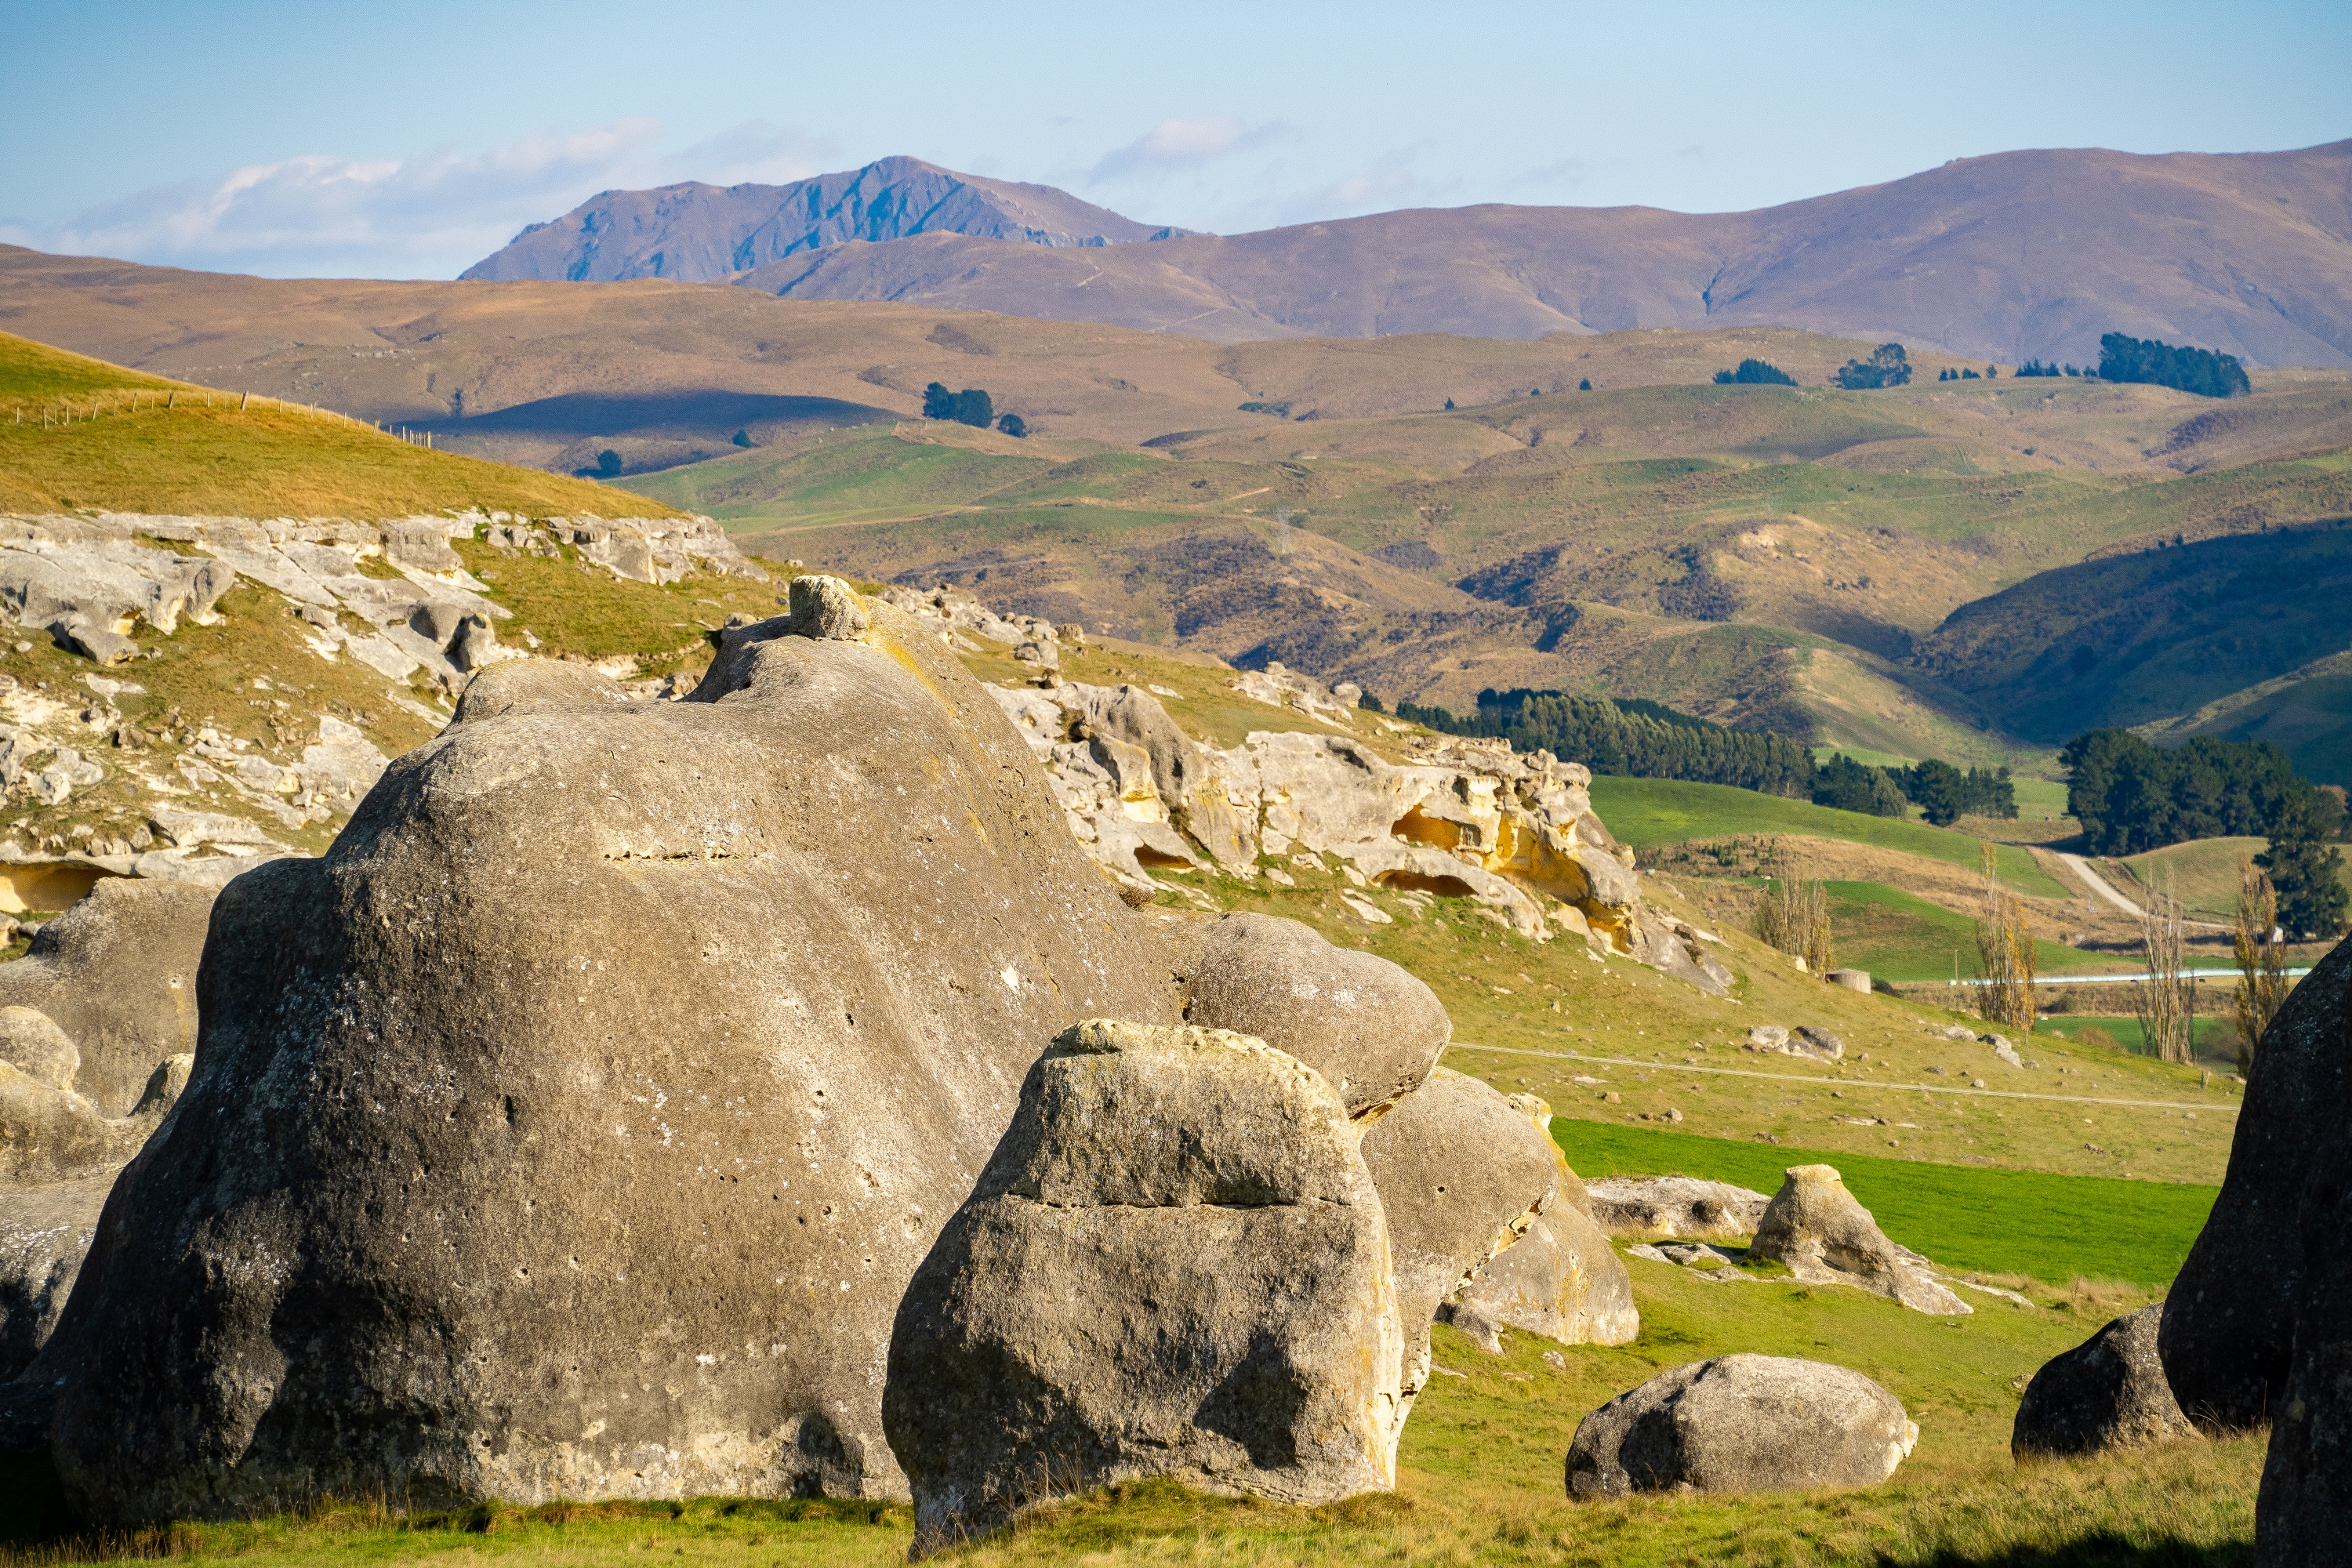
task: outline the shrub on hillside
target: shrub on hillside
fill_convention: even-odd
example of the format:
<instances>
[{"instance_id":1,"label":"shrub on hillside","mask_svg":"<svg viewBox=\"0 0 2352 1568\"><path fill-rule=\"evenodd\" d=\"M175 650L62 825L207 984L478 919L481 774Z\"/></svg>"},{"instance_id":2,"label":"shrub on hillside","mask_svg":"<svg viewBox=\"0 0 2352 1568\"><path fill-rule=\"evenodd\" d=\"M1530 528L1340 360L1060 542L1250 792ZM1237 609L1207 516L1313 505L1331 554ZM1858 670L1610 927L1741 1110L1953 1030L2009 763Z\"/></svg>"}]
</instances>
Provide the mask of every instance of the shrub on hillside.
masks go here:
<instances>
[{"instance_id":1,"label":"shrub on hillside","mask_svg":"<svg viewBox=\"0 0 2352 1568\"><path fill-rule=\"evenodd\" d=\"M2234 356L2190 347L2176 347L2150 340L2139 340L2111 331L2101 338L2102 353L2097 374L2102 380L2156 384L2210 397L2224 398L2251 393L2251 386L2243 367Z\"/></svg>"},{"instance_id":2,"label":"shrub on hillside","mask_svg":"<svg viewBox=\"0 0 2352 1568\"><path fill-rule=\"evenodd\" d=\"M984 390L969 388L952 394L940 383L933 382L926 387L922 416L929 419L958 422L979 428L986 428L994 423L995 417L990 395Z\"/></svg>"},{"instance_id":3,"label":"shrub on hillside","mask_svg":"<svg viewBox=\"0 0 2352 1568\"><path fill-rule=\"evenodd\" d=\"M1888 342L1877 346L1868 362L1850 360L1832 377L1839 386L1849 390L1870 390L1908 384L1913 372L1901 343Z\"/></svg>"},{"instance_id":4,"label":"shrub on hillside","mask_svg":"<svg viewBox=\"0 0 2352 1568\"><path fill-rule=\"evenodd\" d=\"M621 456L615 449L605 449L599 453L596 459L595 470L599 476L608 479L617 477L622 473L624 465Z\"/></svg>"},{"instance_id":5,"label":"shrub on hillside","mask_svg":"<svg viewBox=\"0 0 2352 1568\"><path fill-rule=\"evenodd\" d=\"M1008 413L999 417L996 427L1003 434L1017 438L1026 438L1028 432L1025 422L1020 415Z\"/></svg>"},{"instance_id":6,"label":"shrub on hillside","mask_svg":"<svg viewBox=\"0 0 2352 1568\"><path fill-rule=\"evenodd\" d=\"M1768 384L1794 386L1798 384L1794 377L1768 362L1754 358L1742 359L1736 370L1717 370L1713 378L1715 384Z\"/></svg>"}]
</instances>

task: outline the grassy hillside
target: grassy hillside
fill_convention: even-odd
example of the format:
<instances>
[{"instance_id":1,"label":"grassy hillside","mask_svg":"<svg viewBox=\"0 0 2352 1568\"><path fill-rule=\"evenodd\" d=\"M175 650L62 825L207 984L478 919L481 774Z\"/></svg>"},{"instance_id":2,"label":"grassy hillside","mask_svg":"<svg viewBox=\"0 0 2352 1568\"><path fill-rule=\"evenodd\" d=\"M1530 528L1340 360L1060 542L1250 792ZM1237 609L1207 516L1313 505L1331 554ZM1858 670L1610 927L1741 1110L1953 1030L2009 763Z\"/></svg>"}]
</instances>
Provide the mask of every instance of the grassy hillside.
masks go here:
<instances>
[{"instance_id":1,"label":"grassy hillside","mask_svg":"<svg viewBox=\"0 0 2352 1568\"><path fill-rule=\"evenodd\" d=\"M2229 694L2175 719L2145 726L2145 731L2158 742L2204 733L2232 741L2271 742L2287 751L2300 773L2319 782L2352 786L2352 653L2337 651L2301 668Z\"/></svg>"},{"instance_id":2,"label":"grassy hillside","mask_svg":"<svg viewBox=\"0 0 2352 1568\"><path fill-rule=\"evenodd\" d=\"M1616 836L1642 851L1686 840L1754 835L1781 835L1838 839L1896 850L1975 870L1983 841L1918 822L1847 812L1726 786L1673 781L1599 776L1591 785L1595 806ZM2000 846L1997 864L2005 881L2021 891L2047 897L2069 896L2023 850L2014 846Z\"/></svg>"},{"instance_id":3,"label":"grassy hillside","mask_svg":"<svg viewBox=\"0 0 2352 1568\"><path fill-rule=\"evenodd\" d=\"M160 380L0 332L0 510L34 512L103 510L206 515L388 517L471 507L540 514L667 515L670 509L580 480L434 451L344 418L276 403L238 408L239 396Z\"/></svg>"}]
</instances>

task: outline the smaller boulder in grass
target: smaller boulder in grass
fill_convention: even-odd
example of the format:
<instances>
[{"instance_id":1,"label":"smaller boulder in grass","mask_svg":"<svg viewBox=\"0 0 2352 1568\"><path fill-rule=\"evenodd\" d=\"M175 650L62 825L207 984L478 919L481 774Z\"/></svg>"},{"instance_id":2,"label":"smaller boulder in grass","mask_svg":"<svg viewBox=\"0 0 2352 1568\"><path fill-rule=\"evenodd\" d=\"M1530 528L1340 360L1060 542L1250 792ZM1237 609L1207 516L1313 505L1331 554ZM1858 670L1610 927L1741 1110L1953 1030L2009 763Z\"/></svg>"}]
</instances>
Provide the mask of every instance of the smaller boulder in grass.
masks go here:
<instances>
[{"instance_id":1,"label":"smaller boulder in grass","mask_svg":"<svg viewBox=\"0 0 2352 1568\"><path fill-rule=\"evenodd\" d=\"M2012 1451L2015 1458L2075 1456L2200 1436L2179 1406L2156 1350L2163 1308L2159 1303L2112 1321L2081 1345L2049 1361L2035 1374L2026 1389L2013 1426Z\"/></svg>"},{"instance_id":2,"label":"smaller boulder in grass","mask_svg":"<svg viewBox=\"0 0 2352 1568\"><path fill-rule=\"evenodd\" d=\"M1727 1184L1678 1175L1599 1178L1586 1184L1591 1216L1603 1231L1613 1237L1721 1239L1742 1239L1753 1235L1771 1201L1769 1195Z\"/></svg>"},{"instance_id":3,"label":"smaller boulder in grass","mask_svg":"<svg viewBox=\"0 0 2352 1568\"><path fill-rule=\"evenodd\" d=\"M1890 1298L1911 1309L1936 1315L1968 1315L1973 1310L1931 1276L1924 1259L1895 1245L1878 1227L1870 1213L1843 1187L1840 1172L1828 1165L1804 1165L1787 1169L1782 1188L1763 1214L1749 1249L1751 1258L1782 1261L1799 1279L1811 1283L1850 1285Z\"/></svg>"},{"instance_id":4,"label":"smaller boulder in grass","mask_svg":"<svg viewBox=\"0 0 2352 1568\"><path fill-rule=\"evenodd\" d=\"M1716 1493L1873 1485L1884 1481L1915 1447L1919 1432L1895 1396L1857 1372L1816 1361L1739 1353L1676 1367L1612 1400L1580 1423L1566 1460L1566 1488L1570 1499L1590 1500L1685 1489Z\"/></svg>"}]
</instances>

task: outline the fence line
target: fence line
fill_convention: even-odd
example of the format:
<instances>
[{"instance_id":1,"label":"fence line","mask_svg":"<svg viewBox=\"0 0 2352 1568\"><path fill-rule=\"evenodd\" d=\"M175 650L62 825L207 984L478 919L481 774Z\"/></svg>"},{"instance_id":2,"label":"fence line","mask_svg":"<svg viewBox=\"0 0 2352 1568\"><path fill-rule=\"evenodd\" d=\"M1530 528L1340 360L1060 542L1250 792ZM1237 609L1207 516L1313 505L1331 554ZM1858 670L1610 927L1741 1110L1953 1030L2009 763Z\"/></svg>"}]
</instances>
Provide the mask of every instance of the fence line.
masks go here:
<instances>
[{"instance_id":1,"label":"fence line","mask_svg":"<svg viewBox=\"0 0 2352 1568\"><path fill-rule=\"evenodd\" d=\"M233 398L235 412L276 410L314 419L331 420L400 440L404 444L433 449L433 433L345 415L314 403L304 404L258 394L180 389L120 389L38 400L19 400L13 405L13 425L23 427L37 417L43 430L69 428L76 423L90 423L106 416L121 417L144 412L176 412L184 397L190 409L218 410L228 408Z\"/></svg>"}]
</instances>

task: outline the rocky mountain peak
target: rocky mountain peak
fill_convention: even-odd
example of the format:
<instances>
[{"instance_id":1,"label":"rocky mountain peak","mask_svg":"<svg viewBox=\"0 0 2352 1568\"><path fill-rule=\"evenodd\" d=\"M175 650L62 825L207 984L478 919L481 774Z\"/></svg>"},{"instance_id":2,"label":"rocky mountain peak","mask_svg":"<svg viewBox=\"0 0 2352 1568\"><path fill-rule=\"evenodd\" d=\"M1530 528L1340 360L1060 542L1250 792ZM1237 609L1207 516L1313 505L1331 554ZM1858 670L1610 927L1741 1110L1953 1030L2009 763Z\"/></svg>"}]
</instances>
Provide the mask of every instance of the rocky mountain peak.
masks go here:
<instances>
[{"instance_id":1,"label":"rocky mountain peak","mask_svg":"<svg viewBox=\"0 0 2352 1568\"><path fill-rule=\"evenodd\" d=\"M857 168L780 185L748 184L724 187L692 182L649 190L602 192L561 218L524 228L508 246L462 274L468 279L611 280L645 278L711 281L853 240L881 241L933 233L1002 239L1049 247L1100 247L1179 237L1191 231L1138 223L1052 187L961 174L908 156L891 156Z\"/></svg>"}]
</instances>

